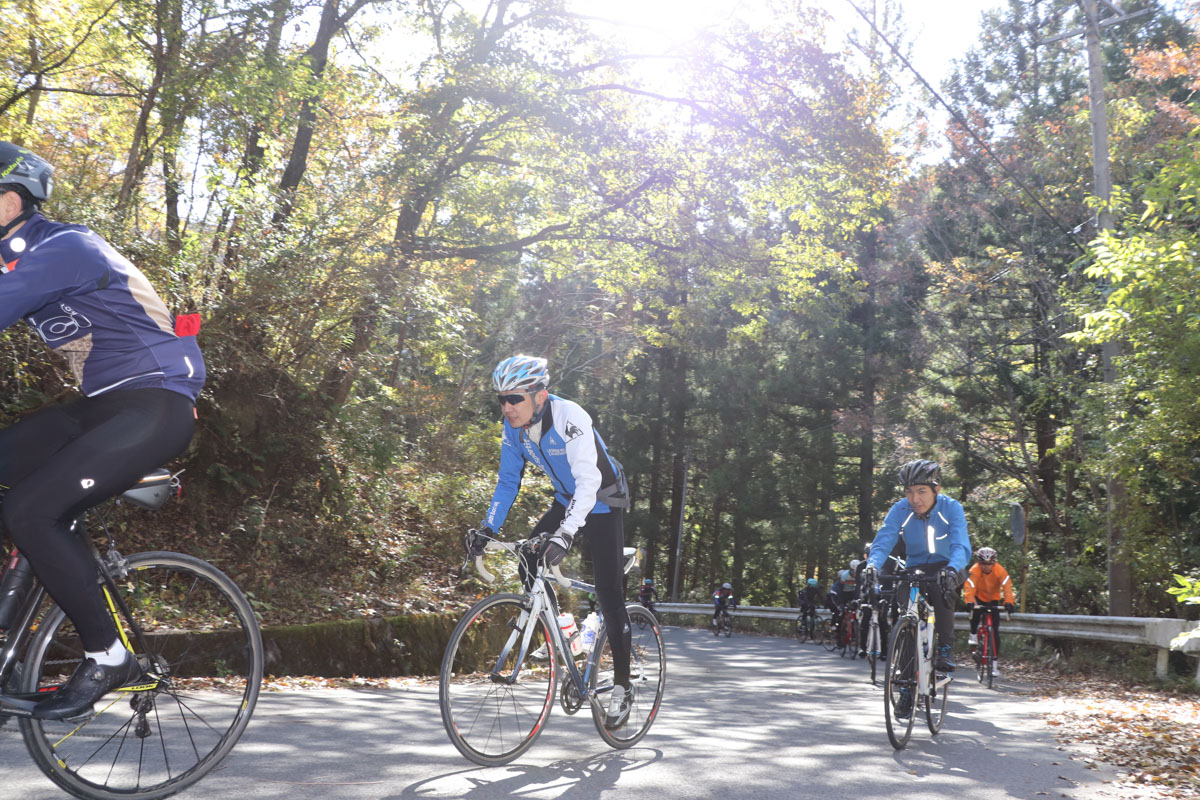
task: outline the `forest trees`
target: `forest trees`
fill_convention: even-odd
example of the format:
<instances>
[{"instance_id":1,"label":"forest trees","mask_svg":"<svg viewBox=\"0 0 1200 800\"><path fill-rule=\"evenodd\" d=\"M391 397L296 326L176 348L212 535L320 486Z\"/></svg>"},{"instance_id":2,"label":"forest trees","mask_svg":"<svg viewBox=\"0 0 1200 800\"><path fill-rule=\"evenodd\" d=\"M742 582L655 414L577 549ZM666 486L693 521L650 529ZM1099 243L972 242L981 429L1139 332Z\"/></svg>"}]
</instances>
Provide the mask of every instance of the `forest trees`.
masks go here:
<instances>
[{"instance_id":1,"label":"forest trees","mask_svg":"<svg viewBox=\"0 0 1200 800\"><path fill-rule=\"evenodd\" d=\"M725 580L759 603L788 602L803 577L827 578L867 541L893 496L892 469L913 456L940 458L980 540L1000 545L1008 500L1033 501L1033 601L1050 604L1050 585L1082 588L1079 610L1096 610L1103 590L1103 470L1118 467L1135 501L1133 545L1147 570L1194 564L1197 468L1191 460L1195 144L1194 47L1186 30L1165 18L1117 32L1108 49L1121 222L1115 235L1092 243L1084 74L1071 43L1037 44L1070 24L1069 2L1013 3L990 17L948 94L970 122L952 125L946 157L920 156L890 63L876 41L848 51L815 4L774 2L770 16L737 18L663 54L636 53L604 37L566 0L445 3L425 0L88 0L17 3L0 32L0 137L35 147L59 167L50 215L95 227L150 274L177 310L202 312L209 374L191 466L193 497L178 527L238 565L267 599L288 571L319 572L325 581L400 593L433 560L448 577L458 529L477 522L491 487L498 419L485 380L495 360L520 350L550 357L557 392L583 403L628 471L635 501L626 530L648 550L644 571L687 596ZM28 332L12 330L0 342L5 415L22 414L66 391L60 368L34 360ZM1124 382L1108 391L1096 383L1096 343L1115 335L1128 342ZM511 518L514 536L545 499L535 480ZM1153 588L1137 598L1142 611L1165 607Z\"/></svg>"}]
</instances>

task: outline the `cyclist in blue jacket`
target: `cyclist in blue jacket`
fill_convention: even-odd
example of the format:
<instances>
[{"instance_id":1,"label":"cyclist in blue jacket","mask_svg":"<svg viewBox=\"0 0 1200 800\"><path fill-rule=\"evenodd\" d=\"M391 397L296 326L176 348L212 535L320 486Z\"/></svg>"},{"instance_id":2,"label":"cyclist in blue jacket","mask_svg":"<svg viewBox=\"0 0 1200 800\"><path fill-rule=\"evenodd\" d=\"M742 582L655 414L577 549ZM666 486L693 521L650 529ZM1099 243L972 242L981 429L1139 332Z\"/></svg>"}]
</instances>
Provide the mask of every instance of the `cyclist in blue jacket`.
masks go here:
<instances>
[{"instance_id":1,"label":"cyclist in blue jacket","mask_svg":"<svg viewBox=\"0 0 1200 800\"><path fill-rule=\"evenodd\" d=\"M932 591L927 594L934 608L938 650L935 668L946 673L955 669L952 653L954 623L953 607L962 572L968 564L972 553L964 510L959 502L940 493L940 466L931 460L913 460L899 469L899 478L906 496L891 507L871 546L864 578L865 583L874 584L881 569L899 538L903 537L907 568L921 567L938 573L941 591ZM908 599L897 594L897 602L906 603Z\"/></svg>"},{"instance_id":2,"label":"cyclist in blue jacket","mask_svg":"<svg viewBox=\"0 0 1200 800\"><path fill-rule=\"evenodd\" d=\"M73 521L85 510L128 489L147 473L183 452L193 435L195 401L205 381L205 365L194 336L196 326L192 318L173 318L145 276L98 235L83 226L51 222L38 211L53 189L53 166L26 149L0 141L0 330L24 319L49 346L65 356L84 397L45 407L0 431L0 485L6 489L1 516L10 538L27 558L38 579L75 625L86 654L66 684L37 704L34 716L46 719L73 717L87 711L103 694L142 677L138 662L121 642L98 585L95 564L85 543L72 530Z\"/></svg>"},{"instance_id":3,"label":"cyclist in blue jacket","mask_svg":"<svg viewBox=\"0 0 1200 800\"><path fill-rule=\"evenodd\" d=\"M614 684L604 725L613 730L626 723L630 708L630 625L624 602L622 551L624 546L623 509L628 506L628 493L621 465L610 456L589 415L576 403L548 393L549 377L546 359L520 355L499 362L492 377L505 419L501 441L499 474L496 489L479 533L492 538L505 521L518 492L526 463L533 463L552 481L555 499L534 528L533 535L544 538L538 554L551 566L561 563L577 535L587 536L590 545L597 597L608 629L614 662ZM468 550L474 555L481 553L487 539L468 536Z\"/></svg>"}]
</instances>

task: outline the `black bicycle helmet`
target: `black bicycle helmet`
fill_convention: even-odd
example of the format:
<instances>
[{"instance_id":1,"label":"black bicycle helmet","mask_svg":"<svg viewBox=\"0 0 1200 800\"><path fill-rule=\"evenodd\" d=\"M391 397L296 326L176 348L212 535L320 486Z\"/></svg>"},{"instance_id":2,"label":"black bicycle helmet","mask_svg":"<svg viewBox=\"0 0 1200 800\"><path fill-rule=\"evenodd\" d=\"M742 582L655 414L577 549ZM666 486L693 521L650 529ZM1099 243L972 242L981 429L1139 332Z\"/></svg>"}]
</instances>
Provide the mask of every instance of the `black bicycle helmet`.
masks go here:
<instances>
[{"instance_id":1,"label":"black bicycle helmet","mask_svg":"<svg viewBox=\"0 0 1200 800\"><path fill-rule=\"evenodd\" d=\"M940 485L940 464L931 461L918 459L905 464L898 470L899 480L902 486L925 485L936 487Z\"/></svg>"},{"instance_id":2,"label":"black bicycle helmet","mask_svg":"<svg viewBox=\"0 0 1200 800\"><path fill-rule=\"evenodd\" d=\"M8 142L0 141L0 187L15 185L23 187L33 198L39 204L47 200L51 195L53 188L53 167L47 162L28 150Z\"/></svg>"}]
</instances>

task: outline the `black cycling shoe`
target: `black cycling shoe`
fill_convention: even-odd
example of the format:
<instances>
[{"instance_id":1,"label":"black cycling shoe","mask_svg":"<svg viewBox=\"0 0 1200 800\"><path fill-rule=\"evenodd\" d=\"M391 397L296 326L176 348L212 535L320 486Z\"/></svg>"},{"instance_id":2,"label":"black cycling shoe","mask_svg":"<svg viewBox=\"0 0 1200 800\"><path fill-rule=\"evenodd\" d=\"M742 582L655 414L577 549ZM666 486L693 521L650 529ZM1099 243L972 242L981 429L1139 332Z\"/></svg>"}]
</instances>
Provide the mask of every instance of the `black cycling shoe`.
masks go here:
<instances>
[{"instance_id":1,"label":"black cycling shoe","mask_svg":"<svg viewBox=\"0 0 1200 800\"><path fill-rule=\"evenodd\" d=\"M109 692L121 686L138 680L143 674L135 656L126 650L124 663L117 665L101 665L91 658L86 658L76 669L70 679L45 700L39 703L33 712L34 718L53 720L75 717L88 712L96 701Z\"/></svg>"}]
</instances>

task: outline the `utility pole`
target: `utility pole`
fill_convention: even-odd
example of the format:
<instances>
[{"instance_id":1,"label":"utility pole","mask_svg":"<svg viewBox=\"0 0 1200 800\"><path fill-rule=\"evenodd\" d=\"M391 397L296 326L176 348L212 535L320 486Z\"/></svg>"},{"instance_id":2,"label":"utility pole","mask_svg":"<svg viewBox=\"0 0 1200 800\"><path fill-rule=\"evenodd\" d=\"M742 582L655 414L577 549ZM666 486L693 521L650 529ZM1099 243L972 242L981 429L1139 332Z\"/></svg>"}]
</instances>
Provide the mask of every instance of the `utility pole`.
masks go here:
<instances>
[{"instance_id":1,"label":"utility pole","mask_svg":"<svg viewBox=\"0 0 1200 800\"><path fill-rule=\"evenodd\" d=\"M681 494L677 532L674 570L671 588L671 602L678 602L679 596L679 587L684 528L684 522L686 511L687 479L688 466L690 458L690 450L685 449L683 460L683 465Z\"/></svg>"},{"instance_id":2,"label":"utility pole","mask_svg":"<svg viewBox=\"0 0 1200 800\"><path fill-rule=\"evenodd\" d=\"M1097 216L1097 235L1112 229L1113 223L1110 207L1112 188L1109 154L1103 58L1100 43L1100 29L1151 13L1150 8L1128 14L1111 0L1079 0L1085 15L1085 27L1038 42L1043 44L1084 34L1088 61L1089 101L1092 139L1094 195L1101 201ZM1121 555L1124 539L1122 527L1126 500L1123 482L1113 476L1107 476L1107 512L1106 517L1109 612L1111 616L1132 616L1132 574L1127 557ZM1102 380L1106 385L1117 381L1116 360L1121 353L1120 341L1107 341L1102 346ZM1116 14L1101 21L1099 1Z\"/></svg>"}]
</instances>

